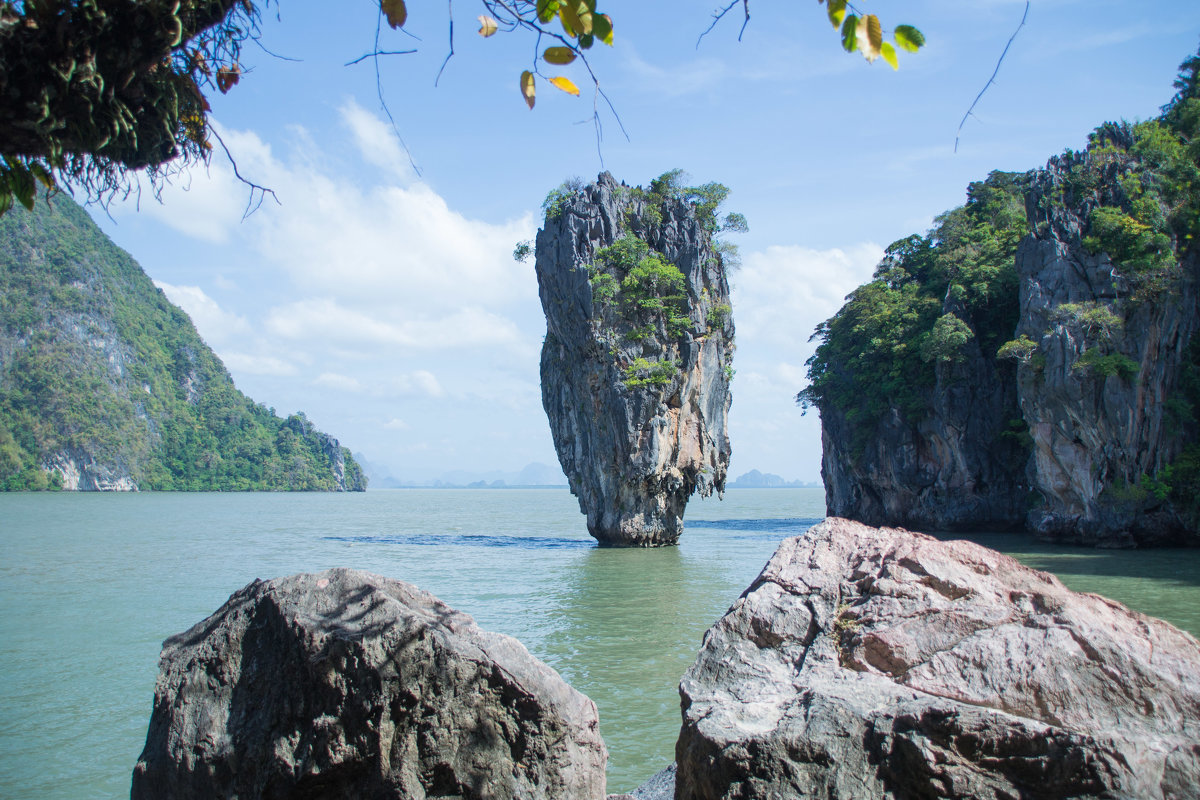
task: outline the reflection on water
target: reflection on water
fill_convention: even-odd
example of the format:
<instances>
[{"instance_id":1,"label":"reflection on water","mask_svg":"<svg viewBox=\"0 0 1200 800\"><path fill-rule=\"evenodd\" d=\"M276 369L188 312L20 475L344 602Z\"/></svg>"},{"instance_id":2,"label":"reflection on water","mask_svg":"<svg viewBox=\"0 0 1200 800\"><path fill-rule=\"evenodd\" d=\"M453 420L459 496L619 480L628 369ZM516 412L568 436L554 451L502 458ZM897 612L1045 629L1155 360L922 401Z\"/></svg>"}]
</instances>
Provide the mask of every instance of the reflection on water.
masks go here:
<instances>
[{"instance_id":1,"label":"reflection on water","mask_svg":"<svg viewBox=\"0 0 1200 800\"><path fill-rule=\"evenodd\" d=\"M474 617L482 627L514 636L597 703L610 756L609 792L628 791L671 760L679 723L677 681L694 658L703 633L755 577L783 538L801 534L822 517L821 490L733 490L724 499L691 503L680 547L644 550L596 548L574 499L564 490L403 490L344 495L82 495L0 495L0 798L68 799L128 797L130 772L144 741L161 641L209 615L233 592L253 580L344 565L415 583ZM1190 630L1200 632L1200 551L1103 551L1049 548L1021 535L981 535L973 539L1057 574L1072 588L1095 591Z\"/></svg>"}]
</instances>

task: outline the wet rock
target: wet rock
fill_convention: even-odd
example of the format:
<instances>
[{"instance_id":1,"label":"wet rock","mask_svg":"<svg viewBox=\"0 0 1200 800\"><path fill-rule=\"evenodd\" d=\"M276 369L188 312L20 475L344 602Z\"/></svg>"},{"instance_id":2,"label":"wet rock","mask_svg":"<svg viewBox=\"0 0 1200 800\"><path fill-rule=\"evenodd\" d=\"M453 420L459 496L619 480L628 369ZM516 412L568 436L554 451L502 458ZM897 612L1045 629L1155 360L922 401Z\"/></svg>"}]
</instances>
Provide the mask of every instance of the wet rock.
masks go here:
<instances>
[{"instance_id":1,"label":"wet rock","mask_svg":"<svg viewBox=\"0 0 1200 800\"><path fill-rule=\"evenodd\" d=\"M377 798L494 800L604 797L606 752L599 735L596 707L512 638L480 630L471 618L408 584L349 569L255 582L235 594L214 615L164 644L146 745L134 771L131 798Z\"/></svg>"},{"instance_id":2,"label":"wet rock","mask_svg":"<svg viewBox=\"0 0 1200 800\"><path fill-rule=\"evenodd\" d=\"M674 544L678 539L687 502L693 493L723 492L730 453L727 424L734 333L724 261L712 238L713 227L700 220L693 204L677 197L656 197L617 183L607 172L597 182L564 195L549 213L536 242L536 271L548 329L541 356L542 396L560 463L587 519L589 532L603 544L643 546ZM638 283L634 265L646 256L679 273L677 285ZM644 250L633 259L598 258L596 253L621 241Z\"/></svg>"},{"instance_id":3,"label":"wet rock","mask_svg":"<svg viewBox=\"0 0 1200 800\"><path fill-rule=\"evenodd\" d=\"M1096 595L1071 593L1058 580L981 546L831 518L799 537L785 541L752 586L706 634L701 654L680 684L684 722L677 746L678 798L928 798L1196 797L1200 774L1200 642L1182 631Z\"/></svg>"}]
</instances>

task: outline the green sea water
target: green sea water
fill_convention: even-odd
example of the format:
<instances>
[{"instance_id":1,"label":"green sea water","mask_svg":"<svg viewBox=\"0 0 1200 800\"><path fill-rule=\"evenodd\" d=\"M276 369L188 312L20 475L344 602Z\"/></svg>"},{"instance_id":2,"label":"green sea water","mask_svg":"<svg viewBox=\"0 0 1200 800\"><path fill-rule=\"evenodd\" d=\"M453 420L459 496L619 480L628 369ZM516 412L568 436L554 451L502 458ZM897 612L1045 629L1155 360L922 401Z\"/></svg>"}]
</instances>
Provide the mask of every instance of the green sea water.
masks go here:
<instances>
[{"instance_id":1,"label":"green sea water","mask_svg":"<svg viewBox=\"0 0 1200 800\"><path fill-rule=\"evenodd\" d=\"M821 490L733 490L723 500L692 501L680 547L651 550L600 549L588 536L575 500L564 490L398 490L348 494L0 494L0 799L54 800L128 797L131 770L144 743L161 641L213 613L231 593L253 580L344 565L415 583L476 618L481 626L514 636L597 703L610 756L609 792L629 790L670 761L679 724L677 681L694 657L704 631L754 578L783 538L801 534L824 515ZM1200 634L1200 551L1069 551L1037 544L1025 536L970 537L1059 575L1071 588L1098 592Z\"/></svg>"}]
</instances>

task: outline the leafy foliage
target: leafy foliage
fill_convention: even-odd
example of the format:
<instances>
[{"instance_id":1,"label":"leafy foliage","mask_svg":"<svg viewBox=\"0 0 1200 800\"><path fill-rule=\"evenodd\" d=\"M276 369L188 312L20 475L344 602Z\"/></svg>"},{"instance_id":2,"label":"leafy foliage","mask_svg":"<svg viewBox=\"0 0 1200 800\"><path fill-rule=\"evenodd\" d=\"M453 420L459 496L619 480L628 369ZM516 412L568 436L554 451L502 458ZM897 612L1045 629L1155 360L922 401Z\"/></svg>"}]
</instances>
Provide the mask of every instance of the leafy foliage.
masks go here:
<instances>
[{"instance_id":1,"label":"leafy foliage","mask_svg":"<svg viewBox=\"0 0 1200 800\"><path fill-rule=\"evenodd\" d=\"M9 353L0 367L0 489L51 489L62 477L46 471L60 457L114 465L144 489L174 490L335 489L333 443L300 414L283 419L240 393L215 355L203 344L186 315L166 299L129 256L109 242L77 205L61 197L37 205L33 213L13 212L0 219L0 352ZM347 486L364 486L359 468L343 447Z\"/></svg>"},{"instance_id":2,"label":"leafy foliage","mask_svg":"<svg viewBox=\"0 0 1200 800\"><path fill-rule=\"evenodd\" d=\"M1023 201L1024 175L994 171L986 180L969 186L967 204L940 216L935 227L924 236L912 235L889 245L872 281L857 289L835 316L819 325L813 337L821 342L807 363L810 385L796 396L801 406L842 413L855 439L850 446L860 452L873 435L878 420L893 407L915 422L926 408L925 392L936 383L937 365L954 361L968 341L974 338L984 353L993 353L1012 335L1018 317L1018 292L1013 260L1017 243L1028 229Z\"/></svg>"},{"instance_id":3,"label":"leafy foliage","mask_svg":"<svg viewBox=\"0 0 1200 800\"><path fill-rule=\"evenodd\" d=\"M0 215L19 202L28 208L36 182L82 189L91 200L129 191L128 170L147 170L153 187L172 172L208 160L211 151L208 94L230 92L252 68L243 61L243 46L258 39L260 14L273 0L143 0L122 3L99 0L0 0ZM596 0L479 0L484 13L478 16L481 37L520 32L534 36L537 48L531 68L519 72L521 98L533 110L539 77L571 96L581 95L577 84L566 75L543 76L541 66L565 67L579 61L601 97L600 84L586 57L596 43L614 45L614 19L598 10ZM884 40L877 16L848 13L847 0L829 0L828 14L848 51L860 50L869 62L880 57L898 68L895 48ZM406 0L378 0L380 17L391 29L401 29L410 21ZM902 24L893 31L896 47L914 53L924 44L924 36L914 27Z\"/></svg>"}]
</instances>

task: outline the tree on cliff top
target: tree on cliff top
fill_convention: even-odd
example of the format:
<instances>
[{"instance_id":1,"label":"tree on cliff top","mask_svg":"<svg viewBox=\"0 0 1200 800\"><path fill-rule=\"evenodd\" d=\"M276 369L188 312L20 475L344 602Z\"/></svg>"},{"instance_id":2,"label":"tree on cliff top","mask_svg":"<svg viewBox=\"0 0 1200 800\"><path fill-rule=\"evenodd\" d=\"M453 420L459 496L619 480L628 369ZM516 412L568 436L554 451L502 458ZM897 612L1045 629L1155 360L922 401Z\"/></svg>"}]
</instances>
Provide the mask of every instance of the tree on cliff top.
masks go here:
<instances>
[{"instance_id":1,"label":"tree on cliff top","mask_svg":"<svg viewBox=\"0 0 1200 800\"><path fill-rule=\"evenodd\" d=\"M243 47L259 39L261 11L279 0L0 0L0 214L17 202L31 208L39 186L81 189L91 201L129 190L128 171L144 170L155 188L172 173L209 160L215 142L224 147L210 125L210 96L231 91L246 72ZM604 96L586 55L596 42L613 44L614 20L598 10L596 0L480 0L479 34L487 38L499 32L532 35L536 44L532 65L518 73L520 94L532 110L539 77L557 89L578 96L579 88L565 76L544 74L542 69L581 61L594 83L598 100ZM914 53L925 43L921 32L907 24L895 27L892 42L884 41L880 19L842 0L820 0L848 52L861 52L869 62L880 58L897 68L896 47ZM402 29L409 18L405 0L380 0L375 50L363 59L407 52L379 49L379 34L384 22L392 29ZM738 5L749 22L750 0L732 0L713 14L713 26ZM453 56L453 23L448 2L447 13Z\"/></svg>"}]
</instances>

